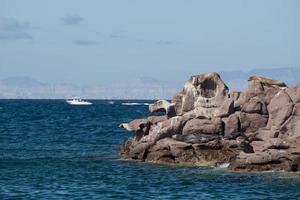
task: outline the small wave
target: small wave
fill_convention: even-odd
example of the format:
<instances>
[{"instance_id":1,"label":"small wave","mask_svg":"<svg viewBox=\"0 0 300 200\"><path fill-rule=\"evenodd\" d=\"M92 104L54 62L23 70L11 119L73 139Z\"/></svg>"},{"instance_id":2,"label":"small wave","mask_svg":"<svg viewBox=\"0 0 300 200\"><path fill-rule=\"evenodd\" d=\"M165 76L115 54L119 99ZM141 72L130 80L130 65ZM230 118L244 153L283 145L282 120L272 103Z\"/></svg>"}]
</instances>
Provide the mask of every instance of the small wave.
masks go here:
<instances>
[{"instance_id":1,"label":"small wave","mask_svg":"<svg viewBox=\"0 0 300 200\"><path fill-rule=\"evenodd\" d=\"M148 106L151 104L147 103L139 103L133 102L131 103L122 103L122 105L131 106L143 105Z\"/></svg>"},{"instance_id":2,"label":"small wave","mask_svg":"<svg viewBox=\"0 0 300 200\"><path fill-rule=\"evenodd\" d=\"M113 101L109 101L108 104L112 105L116 102Z\"/></svg>"}]
</instances>

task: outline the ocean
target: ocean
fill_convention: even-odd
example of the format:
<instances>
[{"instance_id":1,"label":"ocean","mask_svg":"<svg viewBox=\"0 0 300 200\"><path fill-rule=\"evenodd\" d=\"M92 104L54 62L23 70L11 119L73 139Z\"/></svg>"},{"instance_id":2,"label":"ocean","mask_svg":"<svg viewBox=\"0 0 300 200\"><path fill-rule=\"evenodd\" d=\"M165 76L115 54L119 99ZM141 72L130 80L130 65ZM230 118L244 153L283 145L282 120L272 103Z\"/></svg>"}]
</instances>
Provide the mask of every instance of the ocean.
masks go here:
<instances>
[{"instance_id":1,"label":"ocean","mask_svg":"<svg viewBox=\"0 0 300 200\"><path fill-rule=\"evenodd\" d=\"M121 123L149 115L148 106L153 101L140 101L94 100L92 106L73 106L66 104L64 100L0 100L0 199L123 199L243 199L300 199L300 174L283 172L262 172L258 173L232 172L226 169L210 167L176 166L162 165L122 160L119 154L119 146L133 134L117 127Z\"/></svg>"}]
</instances>

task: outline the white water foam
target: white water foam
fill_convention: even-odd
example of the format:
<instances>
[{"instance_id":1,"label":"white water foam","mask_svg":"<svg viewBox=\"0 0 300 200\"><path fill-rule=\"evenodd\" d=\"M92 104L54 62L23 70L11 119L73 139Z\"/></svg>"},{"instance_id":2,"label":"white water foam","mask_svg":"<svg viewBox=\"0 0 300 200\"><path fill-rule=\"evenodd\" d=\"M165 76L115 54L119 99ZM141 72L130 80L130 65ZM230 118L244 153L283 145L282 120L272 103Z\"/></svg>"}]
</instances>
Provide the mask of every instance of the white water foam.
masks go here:
<instances>
[{"instance_id":1,"label":"white water foam","mask_svg":"<svg viewBox=\"0 0 300 200\"><path fill-rule=\"evenodd\" d=\"M224 169L224 168L228 168L230 164L231 163L223 163L221 164L217 167Z\"/></svg>"},{"instance_id":2,"label":"white water foam","mask_svg":"<svg viewBox=\"0 0 300 200\"><path fill-rule=\"evenodd\" d=\"M143 105L148 106L151 104L149 103L139 103L133 102L131 103L122 103L122 105L131 106Z\"/></svg>"}]
</instances>

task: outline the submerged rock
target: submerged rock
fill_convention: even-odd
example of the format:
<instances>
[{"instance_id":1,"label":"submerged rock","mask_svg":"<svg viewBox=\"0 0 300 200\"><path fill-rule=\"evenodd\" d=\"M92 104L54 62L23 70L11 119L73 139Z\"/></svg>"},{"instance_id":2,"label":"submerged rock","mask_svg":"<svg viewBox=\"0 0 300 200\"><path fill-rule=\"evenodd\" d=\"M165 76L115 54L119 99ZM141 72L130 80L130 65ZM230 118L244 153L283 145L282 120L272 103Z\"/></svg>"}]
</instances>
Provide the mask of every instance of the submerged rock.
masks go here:
<instances>
[{"instance_id":1,"label":"submerged rock","mask_svg":"<svg viewBox=\"0 0 300 200\"><path fill-rule=\"evenodd\" d=\"M121 146L121 156L127 159L135 159L148 162L192 164L198 165L209 164L218 165L227 164L231 170L277 170L300 171L300 84L289 89L283 82L259 76L249 77L249 88L243 92L228 92L228 88L217 73L208 73L191 77L184 86L183 90L174 96L171 103L165 100L160 100L149 106L149 112L162 112L163 116L153 116L143 119L137 119L119 126L136 134Z\"/></svg>"}]
</instances>

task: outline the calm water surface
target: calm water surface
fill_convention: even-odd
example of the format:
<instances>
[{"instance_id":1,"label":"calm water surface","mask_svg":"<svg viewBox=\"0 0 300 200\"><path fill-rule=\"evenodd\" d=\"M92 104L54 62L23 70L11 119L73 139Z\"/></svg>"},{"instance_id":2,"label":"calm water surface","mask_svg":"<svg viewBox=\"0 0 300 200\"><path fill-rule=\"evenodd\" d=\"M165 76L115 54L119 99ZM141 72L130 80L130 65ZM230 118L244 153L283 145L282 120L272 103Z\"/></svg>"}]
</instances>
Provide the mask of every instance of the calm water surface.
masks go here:
<instances>
[{"instance_id":1,"label":"calm water surface","mask_svg":"<svg viewBox=\"0 0 300 200\"><path fill-rule=\"evenodd\" d=\"M143 103L151 103L151 101L113 101L94 101L92 106L69 106L62 100L0 100L0 199L300 199L300 175L291 173L235 173L215 168L171 166L157 165L121 160L119 154L119 145L127 139L132 134L118 128L119 123L148 115L147 106ZM138 103L134 105L128 104L133 102Z\"/></svg>"}]
</instances>

